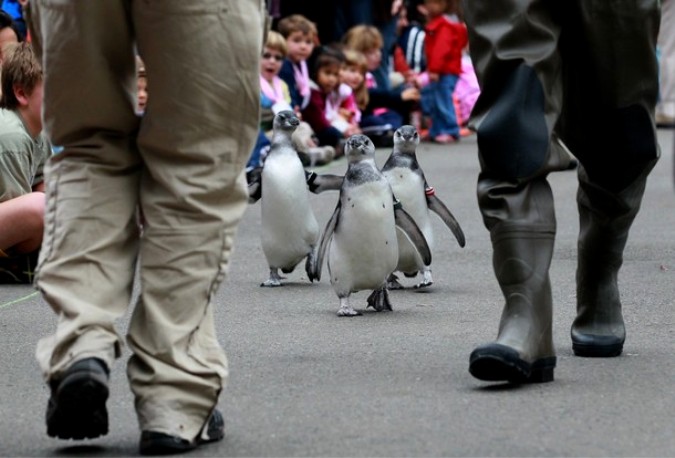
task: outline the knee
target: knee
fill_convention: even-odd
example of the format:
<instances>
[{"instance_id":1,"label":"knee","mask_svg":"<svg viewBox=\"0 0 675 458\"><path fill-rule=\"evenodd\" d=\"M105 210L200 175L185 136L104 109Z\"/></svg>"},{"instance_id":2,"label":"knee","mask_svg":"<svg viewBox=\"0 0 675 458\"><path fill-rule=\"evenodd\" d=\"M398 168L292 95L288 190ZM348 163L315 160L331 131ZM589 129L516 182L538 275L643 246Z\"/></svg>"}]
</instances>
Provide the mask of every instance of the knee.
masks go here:
<instances>
[{"instance_id":1,"label":"knee","mask_svg":"<svg viewBox=\"0 0 675 458\"><path fill-rule=\"evenodd\" d=\"M484 170L486 172L505 179L517 179L534 175L545 164L549 146L549 131L545 118L545 96L544 89L533 68L525 65L521 65L515 68L504 84L489 102L490 108L485 117L477 127L477 140Z\"/></svg>"},{"instance_id":2,"label":"knee","mask_svg":"<svg viewBox=\"0 0 675 458\"><path fill-rule=\"evenodd\" d=\"M32 251L39 248L42 240L44 227L45 199L45 194L41 192L34 192L25 196L25 200L21 217L23 221L23 225L26 231L25 238L28 251Z\"/></svg>"}]
</instances>

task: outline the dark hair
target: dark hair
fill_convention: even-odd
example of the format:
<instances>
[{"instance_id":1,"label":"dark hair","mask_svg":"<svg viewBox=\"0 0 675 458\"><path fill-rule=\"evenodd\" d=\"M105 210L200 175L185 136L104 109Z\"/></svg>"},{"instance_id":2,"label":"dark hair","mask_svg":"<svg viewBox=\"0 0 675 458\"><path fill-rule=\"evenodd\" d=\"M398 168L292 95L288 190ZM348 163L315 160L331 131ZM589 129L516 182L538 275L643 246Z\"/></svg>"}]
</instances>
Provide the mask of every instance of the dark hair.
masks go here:
<instances>
[{"instance_id":1,"label":"dark hair","mask_svg":"<svg viewBox=\"0 0 675 458\"><path fill-rule=\"evenodd\" d=\"M12 29L15 33L19 42L23 42L25 37L23 33L20 30L17 24L9 14L5 10L0 10L0 30L4 29L8 27Z\"/></svg>"},{"instance_id":2,"label":"dark hair","mask_svg":"<svg viewBox=\"0 0 675 458\"><path fill-rule=\"evenodd\" d=\"M312 54L308 60L309 75L312 80L316 81L317 74L319 69L331 65L335 65L342 66L346 61L344 54L337 48L330 46L320 46L315 48Z\"/></svg>"}]
</instances>

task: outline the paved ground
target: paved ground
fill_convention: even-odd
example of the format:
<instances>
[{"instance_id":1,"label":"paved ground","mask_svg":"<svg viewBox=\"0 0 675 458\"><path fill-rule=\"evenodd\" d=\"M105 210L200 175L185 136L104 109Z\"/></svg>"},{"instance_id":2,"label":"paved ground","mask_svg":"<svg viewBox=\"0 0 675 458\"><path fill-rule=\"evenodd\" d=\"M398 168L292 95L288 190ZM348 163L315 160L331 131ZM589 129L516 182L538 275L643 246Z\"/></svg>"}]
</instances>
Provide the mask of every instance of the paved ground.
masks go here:
<instances>
[{"instance_id":1,"label":"paved ground","mask_svg":"<svg viewBox=\"0 0 675 458\"><path fill-rule=\"evenodd\" d=\"M251 206L245 216L228 282L217 295L217 325L230 359L231 378L220 404L226 415L228 436L223 442L198 450L193 456L675 456L675 310L675 194L672 181L672 131L658 132L666 152L652 175L644 201L625 254L625 263L620 278L628 335L623 357L603 360L572 357L569 328L574 315L575 244L578 227L574 198L575 172L552 175L559 229L551 274L555 306L554 335L559 357L555 383L518 387L496 386L474 380L468 373L468 355L474 347L495 337L502 301L491 270L491 249L476 205L475 186L478 166L473 138L451 147L423 145L418 153L429 180L463 226L468 245L461 250L439 219L435 219L434 286L426 291L393 292L394 313L366 313L361 318L337 318L338 301L327 281L311 285L301 272L292 273L284 288L264 289L257 286L267 275L259 237L260 206ZM0 300L0 456L43 456L62 455L115 456L136 454L138 431L123 366L127 355L113 367L112 394L109 404L111 431L107 437L79 445L47 438L43 421L48 392L41 380L33 355L37 339L52 331L56 318L30 287L1 287ZM321 226L327 221L335 205L335 193L311 197ZM322 170L342 174L347 164L342 159ZM366 292L353 296L358 309L365 308ZM382 163L388 152L380 151L377 162ZM124 332L127 322L122 319L118 328Z\"/></svg>"}]
</instances>

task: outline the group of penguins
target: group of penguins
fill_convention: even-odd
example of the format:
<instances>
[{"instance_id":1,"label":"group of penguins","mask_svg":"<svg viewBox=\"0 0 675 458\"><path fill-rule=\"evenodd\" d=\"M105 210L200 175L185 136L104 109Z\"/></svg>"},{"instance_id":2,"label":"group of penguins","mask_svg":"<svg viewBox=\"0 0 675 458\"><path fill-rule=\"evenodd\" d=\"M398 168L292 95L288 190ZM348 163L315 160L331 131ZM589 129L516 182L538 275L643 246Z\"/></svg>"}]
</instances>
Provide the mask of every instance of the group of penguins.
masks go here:
<instances>
[{"instance_id":1,"label":"group of penguins","mask_svg":"<svg viewBox=\"0 0 675 458\"><path fill-rule=\"evenodd\" d=\"M413 126L402 126L395 132L393 151L381 170L375 164L375 146L366 135L354 135L347 139L344 149L348 167L345 175L317 174L305 170L293 145L292 136L300 121L293 111L281 111L274 118L272 144L261 170L249 182L249 203L261 200L262 248L269 267L269 278L260 285L268 287L281 286L279 271L289 274L306 257L305 269L310 281L321 280L323 260L328 250L327 263L331 284L340 301L338 316L352 317L362 314L350 305L350 295L355 291L372 290L366 303L377 311L392 310L387 289L402 289L394 272L400 272L411 278L421 272L423 279L416 287L427 287L433 283L430 266L433 238L429 210L438 214L454 235L461 247L465 245L464 233L456 219L427 183L416 157L416 149L421 138ZM308 190L314 193L335 190L340 192L338 203L322 234L310 205Z\"/></svg>"}]
</instances>

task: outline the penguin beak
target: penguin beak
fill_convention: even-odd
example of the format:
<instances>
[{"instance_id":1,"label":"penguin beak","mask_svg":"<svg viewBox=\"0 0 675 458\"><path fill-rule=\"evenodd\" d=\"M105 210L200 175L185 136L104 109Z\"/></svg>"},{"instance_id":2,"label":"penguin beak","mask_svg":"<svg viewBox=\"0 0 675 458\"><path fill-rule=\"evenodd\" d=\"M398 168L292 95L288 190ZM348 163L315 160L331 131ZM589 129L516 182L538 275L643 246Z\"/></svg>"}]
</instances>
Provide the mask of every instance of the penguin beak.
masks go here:
<instances>
[{"instance_id":1,"label":"penguin beak","mask_svg":"<svg viewBox=\"0 0 675 458\"><path fill-rule=\"evenodd\" d=\"M300 123L300 120L296 117L294 117L289 120L290 125L295 126L297 127Z\"/></svg>"}]
</instances>

